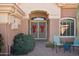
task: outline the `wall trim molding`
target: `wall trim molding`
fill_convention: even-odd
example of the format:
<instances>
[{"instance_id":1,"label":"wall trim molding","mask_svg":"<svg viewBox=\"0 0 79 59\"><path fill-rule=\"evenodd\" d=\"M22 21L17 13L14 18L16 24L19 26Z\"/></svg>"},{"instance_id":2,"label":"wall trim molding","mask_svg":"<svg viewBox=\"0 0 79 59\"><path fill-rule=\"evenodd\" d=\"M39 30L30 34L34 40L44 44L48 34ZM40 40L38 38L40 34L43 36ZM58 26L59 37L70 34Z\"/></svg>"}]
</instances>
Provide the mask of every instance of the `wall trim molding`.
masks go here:
<instances>
[{"instance_id":1,"label":"wall trim molding","mask_svg":"<svg viewBox=\"0 0 79 59\"><path fill-rule=\"evenodd\" d=\"M16 4L12 3L8 4L10 3L4 3L0 4L0 12L3 13L9 13L11 15L15 15L13 16L20 17L21 18L25 16L25 14Z\"/></svg>"}]
</instances>

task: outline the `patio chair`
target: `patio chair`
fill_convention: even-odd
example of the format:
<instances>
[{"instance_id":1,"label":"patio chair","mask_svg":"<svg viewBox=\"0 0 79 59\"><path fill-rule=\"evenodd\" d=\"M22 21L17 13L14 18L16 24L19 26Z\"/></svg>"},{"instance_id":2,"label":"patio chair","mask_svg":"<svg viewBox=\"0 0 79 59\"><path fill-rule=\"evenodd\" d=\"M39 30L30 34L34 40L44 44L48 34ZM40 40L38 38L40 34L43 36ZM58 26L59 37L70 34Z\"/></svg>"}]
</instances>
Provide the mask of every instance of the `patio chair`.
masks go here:
<instances>
[{"instance_id":1,"label":"patio chair","mask_svg":"<svg viewBox=\"0 0 79 59\"><path fill-rule=\"evenodd\" d=\"M76 38L73 43L72 48L73 46L73 52L75 47L78 48L79 48L79 39Z\"/></svg>"},{"instance_id":2,"label":"patio chair","mask_svg":"<svg viewBox=\"0 0 79 59\"><path fill-rule=\"evenodd\" d=\"M60 46L64 46L63 45L61 42L60 38L58 36L54 36L53 43L56 47L56 52L57 54L57 50Z\"/></svg>"},{"instance_id":3,"label":"patio chair","mask_svg":"<svg viewBox=\"0 0 79 59\"><path fill-rule=\"evenodd\" d=\"M65 42L63 46L64 50L64 54L65 52L66 51L72 52L71 51L71 44L66 43Z\"/></svg>"}]
</instances>

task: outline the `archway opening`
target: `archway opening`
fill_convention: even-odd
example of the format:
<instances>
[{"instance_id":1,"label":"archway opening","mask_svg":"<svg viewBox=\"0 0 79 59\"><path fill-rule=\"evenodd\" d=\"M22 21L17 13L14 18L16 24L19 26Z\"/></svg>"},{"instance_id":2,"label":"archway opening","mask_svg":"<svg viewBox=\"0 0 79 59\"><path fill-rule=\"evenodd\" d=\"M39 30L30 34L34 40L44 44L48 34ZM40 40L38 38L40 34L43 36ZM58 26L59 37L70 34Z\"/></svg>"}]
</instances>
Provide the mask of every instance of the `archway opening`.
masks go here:
<instances>
[{"instance_id":1,"label":"archway opening","mask_svg":"<svg viewBox=\"0 0 79 59\"><path fill-rule=\"evenodd\" d=\"M48 37L47 33L48 35L48 13L46 11L38 10L34 10L36 11L31 11L31 13L29 15L30 21L29 25L30 23L30 29L29 27L30 33L36 40L46 40Z\"/></svg>"}]
</instances>

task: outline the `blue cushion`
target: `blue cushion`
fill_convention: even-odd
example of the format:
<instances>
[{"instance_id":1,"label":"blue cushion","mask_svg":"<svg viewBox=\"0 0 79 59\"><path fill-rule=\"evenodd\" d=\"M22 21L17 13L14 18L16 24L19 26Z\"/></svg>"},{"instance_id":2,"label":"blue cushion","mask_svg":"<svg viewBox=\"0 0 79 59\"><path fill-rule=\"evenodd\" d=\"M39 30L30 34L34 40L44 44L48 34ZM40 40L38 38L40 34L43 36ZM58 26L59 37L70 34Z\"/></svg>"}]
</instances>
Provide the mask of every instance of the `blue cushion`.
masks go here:
<instances>
[{"instance_id":1,"label":"blue cushion","mask_svg":"<svg viewBox=\"0 0 79 59\"><path fill-rule=\"evenodd\" d=\"M73 45L75 46L79 46L79 39L75 39Z\"/></svg>"},{"instance_id":2,"label":"blue cushion","mask_svg":"<svg viewBox=\"0 0 79 59\"><path fill-rule=\"evenodd\" d=\"M58 45L62 44L60 42L60 38L58 36L54 36L53 42L57 45Z\"/></svg>"},{"instance_id":3,"label":"blue cushion","mask_svg":"<svg viewBox=\"0 0 79 59\"><path fill-rule=\"evenodd\" d=\"M65 43L64 46L64 50L69 50L70 49L70 45L69 45Z\"/></svg>"}]
</instances>

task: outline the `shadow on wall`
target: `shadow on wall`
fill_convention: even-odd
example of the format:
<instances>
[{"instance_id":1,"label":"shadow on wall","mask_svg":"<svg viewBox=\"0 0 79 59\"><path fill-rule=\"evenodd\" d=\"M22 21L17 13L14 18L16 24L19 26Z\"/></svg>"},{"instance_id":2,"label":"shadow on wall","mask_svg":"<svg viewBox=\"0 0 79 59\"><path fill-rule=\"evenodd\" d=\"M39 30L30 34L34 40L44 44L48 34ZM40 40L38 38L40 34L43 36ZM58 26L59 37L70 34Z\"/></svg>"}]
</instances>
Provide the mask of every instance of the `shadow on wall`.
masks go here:
<instances>
[{"instance_id":1,"label":"shadow on wall","mask_svg":"<svg viewBox=\"0 0 79 59\"><path fill-rule=\"evenodd\" d=\"M3 37L1 33L0 36L0 53L4 44L3 41Z\"/></svg>"}]
</instances>

